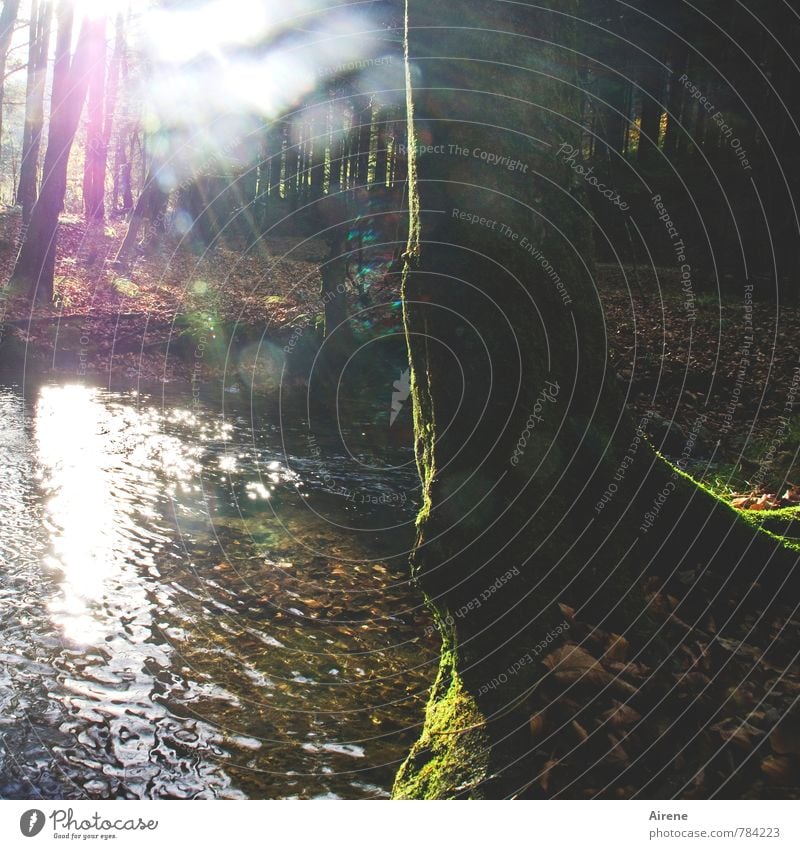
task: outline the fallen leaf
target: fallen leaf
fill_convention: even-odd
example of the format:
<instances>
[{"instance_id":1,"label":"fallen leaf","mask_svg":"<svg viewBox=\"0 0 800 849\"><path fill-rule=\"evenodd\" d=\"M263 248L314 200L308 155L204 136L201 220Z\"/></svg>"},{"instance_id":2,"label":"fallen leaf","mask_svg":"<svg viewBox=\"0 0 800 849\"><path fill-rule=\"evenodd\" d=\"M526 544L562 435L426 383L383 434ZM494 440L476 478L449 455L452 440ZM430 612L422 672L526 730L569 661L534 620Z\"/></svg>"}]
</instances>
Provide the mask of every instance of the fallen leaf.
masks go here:
<instances>
[{"instance_id":1,"label":"fallen leaf","mask_svg":"<svg viewBox=\"0 0 800 849\"><path fill-rule=\"evenodd\" d=\"M610 641L605 653L606 658L613 661L625 662L629 651L630 645L627 639L620 635L612 633L610 637Z\"/></svg>"},{"instance_id":2,"label":"fallen leaf","mask_svg":"<svg viewBox=\"0 0 800 849\"><path fill-rule=\"evenodd\" d=\"M632 694L636 692L635 688L618 678L611 675L598 661L582 648L572 643L568 643L555 650L544 659L544 665L551 669L559 682L567 684L579 683L584 684L590 684L596 687L611 686L627 693Z\"/></svg>"},{"instance_id":3,"label":"fallen leaf","mask_svg":"<svg viewBox=\"0 0 800 849\"><path fill-rule=\"evenodd\" d=\"M568 621L572 622L575 618L575 609L563 603L559 603L559 607L562 613Z\"/></svg>"},{"instance_id":4,"label":"fallen leaf","mask_svg":"<svg viewBox=\"0 0 800 849\"><path fill-rule=\"evenodd\" d=\"M573 729L582 742L588 739L589 735L585 728L577 721L573 720L571 723Z\"/></svg>"},{"instance_id":5,"label":"fallen leaf","mask_svg":"<svg viewBox=\"0 0 800 849\"><path fill-rule=\"evenodd\" d=\"M532 740L534 742L538 741L543 735L546 728L546 716L544 712L541 712L534 715L530 718L529 724Z\"/></svg>"},{"instance_id":6,"label":"fallen leaf","mask_svg":"<svg viewBox=\"0 0 800 849\"><path fill-rule=\"evenodd\" d=\"M770 744L773 751L780 755L792 755L800 756L800 728L797 724L790 722L784 720L774 728L770 735Z\"/></svg>"},{"instance_id":7,"label":"fallen leaf","mask_svg":"<svg viewBox=\"0 0 800 849\"><path fill-rule=\"evenodd\" d=\"M617 728L623 728L635 724L641 720L641 715L633 708L628 705L617 702L615 702L615 707L606 713L605 717L611 726Z\"/></svg>"},{"instance_id":8,"label":"fallen leaf","mask_svg":"<svg viewBox=\"0 0 800 849\"><path fill-rule=\"evenodd\" d=\"M769 755L761 762L760 766L761 770L773 784L784 785L792 783L795 779L795 771L790 758L783 756Z\"/></svg>"},{"instance_id":9,"label":"fallen leaf","mask_svg":"<svg viewBox=\"0 0 800 849\"><path fill-rule=\"evenodd\" d=\"M560 761L553 759L549 759L545 764L539 778L539 784L541 788L545 793L549 792L550 783L553 770L557 767Z\"/></svg>"},{"instance_id":10,"label":"fallen leaf","mask_svg":"<svg viewBox=\"0 0 800 849\"><path fill-rule=\"evenodd\" d=\"M711 726L710 730L717 732L726 742L730 742L747 752L752 751L753 747L753 739L762 735L761 730L750 725L746 722L742 722L734 718L727 718L721 722Z\"/></svg>"},{"instance_id":11,"label":"fallen leaf","mask_svg":"<svg viewBox=\"0 0 800 849\"><path fill-rule=\"evenodd\" d=\"M619 739L610 733L607 738L612 744L612 748L607 752L602 761L623 765L629 763L630 758L620 743Z\"/></svg>"}]
</instances>

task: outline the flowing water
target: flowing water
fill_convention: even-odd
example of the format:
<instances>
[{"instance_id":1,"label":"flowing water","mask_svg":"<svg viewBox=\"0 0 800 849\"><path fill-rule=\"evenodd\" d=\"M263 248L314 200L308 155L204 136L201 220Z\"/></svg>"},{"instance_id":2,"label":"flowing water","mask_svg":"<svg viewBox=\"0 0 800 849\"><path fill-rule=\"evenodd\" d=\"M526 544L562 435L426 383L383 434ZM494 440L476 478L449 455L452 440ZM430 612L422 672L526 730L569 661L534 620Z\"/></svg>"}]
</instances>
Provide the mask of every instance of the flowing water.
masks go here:
<instances>
[{"instance_id":1,"label":"flowing water","mask_svg":"<svg viewBox=\"0 0 800 849\"><path fill-rule=\"evenodd\" d=\"M223 394L213 404L192 396L109 392L81 385L41 385L33 389L0 386L0 796L16 798L354 798L386 796L398 764L417 733L438 653L429 620L408 580L407 558L419 489L408 447L372 443L368 425L337 440L276 409L257 410L238 396Z\"/></svg>"}]
</instances>

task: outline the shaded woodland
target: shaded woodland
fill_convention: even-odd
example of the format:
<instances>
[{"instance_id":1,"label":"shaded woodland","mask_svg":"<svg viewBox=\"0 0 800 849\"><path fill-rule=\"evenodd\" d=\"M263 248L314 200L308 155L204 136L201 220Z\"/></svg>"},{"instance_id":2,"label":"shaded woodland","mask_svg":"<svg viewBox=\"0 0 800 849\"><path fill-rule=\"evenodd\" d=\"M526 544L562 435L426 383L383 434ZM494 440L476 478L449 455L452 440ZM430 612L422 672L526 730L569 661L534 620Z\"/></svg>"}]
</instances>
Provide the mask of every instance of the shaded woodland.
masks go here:
<instances>
[{"instance_id":1,"label":"shaded woodland","mask_svg":"<svg viewBox=\"0 0 800 849\"><path fill-rule=\"evenodd\" d=\"M262 514L236 517L221 484L205 508L230 546L248 538L247 580L192 615L249 615L282 629L296 615L312 628L338 627L359 651L358 627L419 652L425 693L380 692L387 704L413 699L413 719L369 713L381 741L380 792L403 798L797 798L800 786L797 631L800 392L800 164L793 154L800 128L800 14L788 3L557 0L541 5L418 0L335 4L297 3L283 19L239 20L220 3L128 3L86 13L68 0L5 1L0 16L0 361L4 385L99 385L111 392L173 392L191 408L251 404L251 428L304 429L304 441L266 468L266 480L297 487L269 504L298 508L301 478L335 518L312 535L333 553L315 551L302 568L325 588L319 595L254 570L266 538L269 570L291 559L268 523L266 484L247 484ZM399 549L361 573L341 554L355 538L377 539L386 527L398 529ZM397 609L336 601L337 580L351 593L372 581ZM367 498L355 483L329 484L356 459L381 481ZM360 742L306 743L305 753L362 758ZM200 575L217 594L235 559L226 555ZM271 607L286 585L294 593L277 615ZM365 520L349 538L342 515ZM415 489L391 476L411 469ZM324 674L350 669L339 657ZM246 794L270 793L250 782ZM13 792L34 793L21 779Z\"/></svg>"}]
</instances>

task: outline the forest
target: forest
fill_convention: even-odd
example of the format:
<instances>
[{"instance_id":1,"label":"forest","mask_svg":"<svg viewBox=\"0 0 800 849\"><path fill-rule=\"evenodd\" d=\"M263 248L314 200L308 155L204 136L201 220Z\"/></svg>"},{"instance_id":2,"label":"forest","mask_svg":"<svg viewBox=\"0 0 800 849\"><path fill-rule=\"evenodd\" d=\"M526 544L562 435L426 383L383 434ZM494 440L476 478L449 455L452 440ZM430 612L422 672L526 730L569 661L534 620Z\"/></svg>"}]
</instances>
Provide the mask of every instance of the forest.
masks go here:
<instances>
[{"instance_id":1,"label":"forest","mask_svg":"<svg viewBox=\"0 0 800 849\"><path fill-rule=\"evenodd\" d=\"M0 25L0 798L51 800L241 799L796 800L800 795L800 461L800 159L800 8L794 0L545 0L541 3L467 0L3 0Z\"/></svg>"}]
</instances>

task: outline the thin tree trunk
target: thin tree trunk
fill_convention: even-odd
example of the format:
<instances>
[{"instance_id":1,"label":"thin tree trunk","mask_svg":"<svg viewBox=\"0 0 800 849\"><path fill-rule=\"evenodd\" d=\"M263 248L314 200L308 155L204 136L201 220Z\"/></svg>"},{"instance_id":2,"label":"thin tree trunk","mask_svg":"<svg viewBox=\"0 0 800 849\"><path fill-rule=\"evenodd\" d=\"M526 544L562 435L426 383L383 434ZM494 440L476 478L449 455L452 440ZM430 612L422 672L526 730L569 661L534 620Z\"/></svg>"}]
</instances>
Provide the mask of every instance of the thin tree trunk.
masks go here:
<instances>
[{"instance_id":1,"label":"thin tree trunk","mask_svg":"<svg viewBox=\"0 0 800 849\"><path fill-rule=\"evenodd\" d=\"M88 94L88 121L83 180L83 190L84 212L87 222L100 222L104 220L105 214L104 198L105 182L106 148L104 119L106 63L106 53L105 36L106 22L104 16L96 23L103 36L93 41L90 62L91 67Z\"/></svg>"},{"instance_id":2,"label":"thin tree trunk","mask_svg":"<svg viewBox=\"0 0 800 849\"><path fill-rule=\"evenodd\" d=\"M17 203L22 206L23 224L27 225L36 200L39 159L44 118L44 101L53 4L47 0L32 0L26 96L26 109L20 172L17 194Z\"/></svg>"},{"instance_id":3,"label":"thin tree trunk","mask_svg":"<svg viewBox=\"0 0 800 849\"><path fill-rule=\"evenodd\" d=\"M689 47L682 43L677 43L673 50L669 83L667 127L664 143L664 151L666 156L672 159L673 164L677 166L677 158L685 138L685 129L681 130L680 123L685 127L686 111L683 107L688 102L685 96L685 89L679 78L688 71L689 55Z\"/></svg>"},{"instance_id":4,"label":"thin tree trunk","mask_svg":"<svg viewBox=\"0 0 800 849\"><path fill-rule=\"evenodd\" d=\"M285 171L284 184L285 198L291 210L296 209L298 204L298 184L299 180L298 173L300 165L300 149L299 128L291 122L286 122L285 127Z\"/></svg>"},{"instance_id":5,"label":"thin tree trunk","mask_svg":"<svg viewBox=\"0 0 800 849\"><path fill-rule=\"evenodd\" d=\"M313 148L311 169L310 200L317 203L324 195L325 161L328 139L326 116L319 107L315 111L315 119L312 130L312 140Z\"/></svg>"},{"instance_id":6,"label":"thin tree trunk","mask_svg":"<svg viewBox=\"0 0 800 849\"><path fill-rule=\"evenodd\" d=\"M0 15L0 157L2 153L2 110L4 99L4 86L7 58L19 10L19 0L4 0L2 11Z\"/></svg>"},{"instance_id":7,"label":"thin tree trunk","mask_svg":"<svg viewBox=\"0 0 800 849\"><path fill-rule=\"evenodd\" d=\"M68 160L89 83L92 42L102 35L96 21L87 19L83 21L73 57L70 52L73 26L73 10L70 3L59 4L57 15L58 30L52 89L50 122L41 191L31 213L30 223L24 238L12 277L12 284L25 287L32 297L45 304L52 301L56 243L59 216L62 209L66 190Z\"/></svg>"},{"instance_id":8,"label":"thin tree trunk","mask_svg":"<svg viewBox=\"0 0 800 849\"><path fill-rule=\"evenodd\" d=\"M105 197L105 184L108 167L108 160L113 128L117 110L119 82L122 62L125 49L122 15L117 17L115 41L108 73L101 153L97 172L102 174L103 200ZM112 201L112 212L116 202Z\"/></svg>"},{"instance_id":9,"label":"thin tree trunk","mask_svg":"<svg viewBox=\"0 0 800 849\"><path fill-rule=\"evenodd\" d=\"M394 154L394 159L393 182L394 185L405 183L408 177L407 162L407 147L406 128L405 124L399 121L393 121Z\"/></svg>"},{"instance_id":10,"label":"thin tree trunk","mask_svg":"<svg viewBox=\"0 0 800 849\"><path fill-rule=\"evenodd\" d=\"M118 128L113 167L112 192L112 208L114 212L121 211L128 214L132 209L133 201L130 186L131 173L128 147L132 134L131 119L128 92L128 60L124 19L121 13L116 18L116 32L114 58L118 70L114 77L119 77L119 87L122 93ZM118 109L116 102L118 98L115 91L114 111Z\"/></svg>"},{"instance_id":11,"label":"thin tree trunk","mask_svg":"<svg viewBox=\"0 0 800 849\"><path fill-rule=\"evenodd\" d=\"M377 138L375 158L375 172L374 181L377 186L385 186L387 177L388 161L388 141L387 124L384 118L378 122L376 130Z\"/></svg>"},{"instance_id":12,"label":"thin tree trunk","mask_svg":"<svg viewBox=\"0 0 800 849\"><path fill-rule=\"evenodd\" d=\"M324 307L324 327L323 342L309 389L313 418L327 418L339 407L339 382L345 367L355 348L355 342L348 316L348 303L346 291L346 284L349 256L348 233L350 229L352 213L349 207L346 193L341 192L337 185L333 184L328 195L322 199L318 207L320 229L330 240L327 256L320 268L321 282L320 296Z\"/></svg>"},{"instance_id":13,"label":"thin tree trunk","mask_svg":"<svg viewBox=\"0 0 800 849\"><path fill-rule=\"evenodd\" d=\"M351 338L347 324L347 302L344 288L347 269L347 224L337 226L333 231L329 251L321 270L321 295L324 305L324 338L328 346L327 357L331 359L331 349L336 348L338 352L345 348L344 341L350 342ZM340 356L333 359L341 360Z\"/></svg>"},{"instance_id":14,"label":"thin tree trunk","mask_svg":"<svg viewBox=\"0 0 800 849\"><path fill-rule=\"evenodd\" d=\"M347 134L342 114L337 110L332 117L332 130L331 134L329 194L340 192L346 188L344 184L345 173L346 138Z\"/></svg>"},{"instance_id":15,"label":"thin tree trunk","mask_svg":"<svg viewBox=\"0 0 800 849\"><path fill-rule=\"evenodd\" d=\"M157 226L159 217L166 205L169 196L161 189L157 176L159 167L153 162L145 180L145 184L132 211L125 236L113 263L118 267L125 268L129 266L136 247L141 226L149 218L153 227Z\"/></svg>"},{"instance_id":16,"label":"thin tree trunk","mask_svg":"<svg viewBox=\"0 0 800 849\"><path fill-rule=\"evenodd\" d=\"M355 179L356 185L367 187L369 182L370 143L372 134L373 116L372 99L368 95L358 101L360 108L357 108L356 117L355 139L358 147L357 160L357 173Z\"/></svg>"},{"instance_id":17,"label":"thin tree trunk","mask_svg":"<svg viewBox=\"0 0 800 849\"><path fill-rule=\"evenodd\" d=\"M130 137L130 142L127 156L122 165L121 174L122 209L126 213L131 213L134 207L133 192L133 163L134 155L137 139L137 133L133 132Z\"/></svg>"},{"instance_id":18,"label":"thin tree trunk","mask_svg":"<svg viewBox=\"0 0 800 849\"><path fill-rule=\"evenodd\" d=\"M650 167L658 161L659 155L658 145L661 125L661 119L664 109L665 82L663 69L654 63L645 68L641 81L643 85L640 133L637 160L642 167Z\"/></svg>"}]
</instances>

